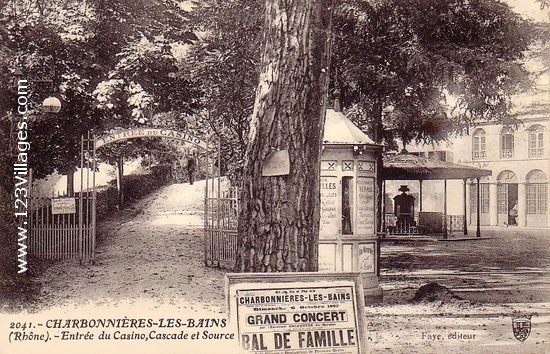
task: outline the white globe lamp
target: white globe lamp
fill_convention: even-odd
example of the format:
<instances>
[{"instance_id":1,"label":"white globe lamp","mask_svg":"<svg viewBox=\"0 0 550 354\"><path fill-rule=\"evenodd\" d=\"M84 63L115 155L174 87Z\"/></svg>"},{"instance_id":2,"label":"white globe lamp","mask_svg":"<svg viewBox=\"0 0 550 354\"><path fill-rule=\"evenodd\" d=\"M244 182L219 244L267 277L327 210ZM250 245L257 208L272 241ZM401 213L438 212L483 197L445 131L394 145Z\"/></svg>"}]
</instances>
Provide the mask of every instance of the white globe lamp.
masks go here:
<instances>
[{"instance_id":1,"label":"white globe lamp","mask_svg":"<svg viewBox=\"0 0 550 354\"><path fill-rule=\"evenodd\" d=\"M49 97L44 100L42 105L43 109L43 112L48 113L58 113L61 109L61 102L58 98L54 97Z\"/></svg>"}]
</instances>

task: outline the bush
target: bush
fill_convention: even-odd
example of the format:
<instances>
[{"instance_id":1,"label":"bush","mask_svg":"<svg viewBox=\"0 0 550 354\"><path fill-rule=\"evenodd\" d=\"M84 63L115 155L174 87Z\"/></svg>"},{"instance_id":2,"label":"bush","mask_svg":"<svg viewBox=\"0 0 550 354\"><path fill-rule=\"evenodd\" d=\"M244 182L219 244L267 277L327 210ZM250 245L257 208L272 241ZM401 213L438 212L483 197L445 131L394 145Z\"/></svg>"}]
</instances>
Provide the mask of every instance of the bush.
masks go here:
<instances>
[{"instance_id":1,"label":"bush","mask_svg":"<svg viewBox=\"0 0 550 354\"><path fill-rule=\"evenodd\" d=\"M134 174L123 177L124 204L127 206L141 199L165 185L171 180L171 166L161 165L156 166L152 166L148 172L144 174ZM107 187L97 193L96 215L98 220L103 219L117 209L117 195L116 181L111 181Z\"/></svg>"}]
</instances>

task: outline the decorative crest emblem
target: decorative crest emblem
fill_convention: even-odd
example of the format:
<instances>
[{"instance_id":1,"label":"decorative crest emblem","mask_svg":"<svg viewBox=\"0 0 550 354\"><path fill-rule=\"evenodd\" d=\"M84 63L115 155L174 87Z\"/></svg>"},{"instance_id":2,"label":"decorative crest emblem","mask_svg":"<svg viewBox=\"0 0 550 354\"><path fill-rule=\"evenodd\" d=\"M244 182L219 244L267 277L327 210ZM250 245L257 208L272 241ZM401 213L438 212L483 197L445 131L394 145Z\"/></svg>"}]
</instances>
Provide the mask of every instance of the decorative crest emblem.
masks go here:
<instances>
[{"instance_id":1,"label":"decorative crest emblem","mask_svg":"<svg viewBox=\"0 0 550 354\"><path fill-rule=\"evenodd\" d=\"M512 326L514 335L517 340L522 342L526 340L529 336L531 331L531 316L522 316L520 317L516 317L512 318Z\"/></svg>"}]
</instances>

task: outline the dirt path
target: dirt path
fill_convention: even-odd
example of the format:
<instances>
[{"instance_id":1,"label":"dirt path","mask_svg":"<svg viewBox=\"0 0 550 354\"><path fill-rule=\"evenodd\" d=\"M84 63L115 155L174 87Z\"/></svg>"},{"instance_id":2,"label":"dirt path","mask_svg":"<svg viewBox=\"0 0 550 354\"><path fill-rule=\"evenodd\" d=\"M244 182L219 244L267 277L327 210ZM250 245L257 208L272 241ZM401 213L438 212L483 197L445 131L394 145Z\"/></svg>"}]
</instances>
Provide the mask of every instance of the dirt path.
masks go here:
<instances>
[{"instance_id":1,"label":"dirt path","mask_svg":"<svg viewBox=\"0 0 550 354\"><path fill-rule=\"evenodd\" d=\"M166 187L155 193L123 213L121 217L100 223L95 264L81 266L76 261L67 261L59 263L47 271L43 277L42 304L46 306L54 306L72 302L79 303L90 301L99 304L121 300L150 299L157 301L168 301L186 307L196 309L207 309L212 312L222 312L224 303L223 271L205 267L203 259L203 221L202 217L204 181L199 181L193 185L185 184L174 184Z\"/></svg>"},{"instance_id":2,"label":"dirt path","mask_svg":"<svg viewBox=\"0 0 550 354\"><path fill-rule=\"evenodd\" d=\"M60 262L48 270L42 278L43 288L42 304L48 306L69 302L111 302L115 299L134 299L177 300L188 306L221 310L224 303L224 271L203 266L203 202L204 180L193 184L175 184L165 187L114 218L99 223L96 264L82 266L74 261ZM416 242L382 243L380 284L384 287L384 304L403 304L408 302L420 286L431 281L438 282L474 302L491 303L508 303L547 302L550 296L550 238L545 230L516 230L510 229L483 230L488 239L476 241L440 242Z\"/></svg>"},{"instance_id":3,"label":"dirt path","mask_svg":"<svg viewBox=\"0 0 550 354\"><path fill-rule=\"evenodd\" d=\"M387 295L386 300L391 303L402 303L411 298L419 287L427 282L436 282L449 288L470 300L483 303L523 303L548 302L550 298L550 236L546 230L503 228L485 228L482 233L486 239L478 240L438 242L388 242L382 244L381 271L380 281ZM405 298L398 299L399 293L407 294Z\"/></svg>"},{"instance_id":4,"label":"dirt path","mask_svg":"<svg viewBox=\"0 0 550 354\"><path fill-rule=\"evenodd\" d=\"M384 244L380 282L384 290L384 303L366 307L367 339L371 354L384 353L473 353L550 353L550 304L547 297L550 287L548 268L550 239L544 231L533 233L495 230L493 239L472 243ZM204 181L192 186L185 184L167 186L139 203L116 218L100 223L96 264L80 265L74 261L61 262L50 268L40 280L43 284L40 307L63 307L69 304L113 305L117 302L147 300L138 304L153 303L158 310L176 308L175 313L190 310L198 316L225 316L224 271L204 266L202 222ZM430 303L408 304L419 286L435 280L457 292L467 300L463 302L446 304ZM520 314L532 316L533 329L529 339L522 343L514 338L511 326L512 316ZM463 334L463 340L451 336ZM211 353L198 350L189 353Z\"/></svg>"}]
</instances>

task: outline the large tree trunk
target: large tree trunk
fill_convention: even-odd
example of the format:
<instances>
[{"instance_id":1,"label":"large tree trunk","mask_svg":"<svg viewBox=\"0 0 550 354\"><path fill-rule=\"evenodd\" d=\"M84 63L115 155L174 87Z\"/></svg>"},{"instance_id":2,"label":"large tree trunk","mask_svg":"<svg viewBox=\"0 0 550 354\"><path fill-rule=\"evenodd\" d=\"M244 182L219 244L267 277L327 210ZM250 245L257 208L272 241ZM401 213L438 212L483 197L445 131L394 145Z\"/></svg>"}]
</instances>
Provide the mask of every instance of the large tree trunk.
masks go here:
<instances>
[{"instance_id":1,"label":"large tree trunk","mask_svg":"<svg viewBox=\"0 0 550 354\"><path fill-rule=\"evenodd\" d=\"M66 188L67 192L67 196L72 197L74 196L74 177L75 173L77 170L75 167L71 166L69 167L68 167L66 172L67 176L67 184Z\"/></svg>"},{"instance_id":2,"label":"large tree trunk","mask_svg":"<svg viewBox=\"0 0 550 354\"><path fill-rule=\"evenodd\" d=\"M381 101L377 100L375 103L373 111L374 111L373 117L374 133L374 142L378 144L384 144L383 123L383 106ZM383 203L385 196L383 193L383 178L377 178L377 190L378 192L376 196L376 214L377 218L376 222L377 228L376 232L384 232L383 227L383 218L385 218L385 211ZM376 161L379 171L383 166L383 156L381 152L376 155Z\"/></svg>"},{"instance_id":3,"label":"large tree trunk","mask_svg":"<svg viewBox=\"0 0 550 354\"><path fill-rule=\"evenodd\" d=\"M320 161L328 80L332 0L305 0L292 2L281 0L267 0L266 5L266 20L264 32L265 47L262 62L263 68L260 77L246 154L239 220L239 247L235 270L243 272L267 272L316 271L318 267L318 238L320 211L319 161ZM271 152L287 150L290 162L290 174L281 176L262 176L262 166Z\"/></svg>"}]
</instances>

